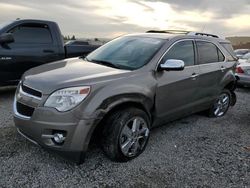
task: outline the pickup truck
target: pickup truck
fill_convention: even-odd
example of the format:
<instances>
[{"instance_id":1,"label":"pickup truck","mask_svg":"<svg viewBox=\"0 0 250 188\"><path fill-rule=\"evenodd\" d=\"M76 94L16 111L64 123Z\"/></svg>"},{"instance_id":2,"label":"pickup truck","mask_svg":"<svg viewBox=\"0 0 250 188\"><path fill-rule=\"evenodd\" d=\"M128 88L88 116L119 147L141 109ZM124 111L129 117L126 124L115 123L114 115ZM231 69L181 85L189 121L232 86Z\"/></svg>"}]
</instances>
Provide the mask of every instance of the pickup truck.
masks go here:
<instances>
[{"instance_id":1,"label":"pickup truck","mask_svg":"<svg viewBox=\"0 0 250 188\"><path fill-rule=\"evenodd\" d=\"M29 20L17 20L7 23L0 25L0 86L11 85L17 84L21 77L24 72L31 68L47 63L68 58L81 56L85 56L92 51L98 48L98 45L92 45L88 44L82 45L78 45L64 44L63 38L59 27L57 23L51 21L39 20Z\"/></svg>"}]
</instances>

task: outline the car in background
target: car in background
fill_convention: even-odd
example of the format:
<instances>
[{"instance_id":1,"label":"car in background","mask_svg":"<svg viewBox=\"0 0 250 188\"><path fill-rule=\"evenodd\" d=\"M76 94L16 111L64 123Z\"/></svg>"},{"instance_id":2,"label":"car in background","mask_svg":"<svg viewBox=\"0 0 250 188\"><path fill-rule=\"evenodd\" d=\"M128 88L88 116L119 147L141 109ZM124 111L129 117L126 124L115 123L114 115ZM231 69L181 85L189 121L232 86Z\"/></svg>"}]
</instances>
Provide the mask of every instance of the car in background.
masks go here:
<instances>
[{"instance_id":1,"label":"car in background","mask_svg":"<svg viewBox=\"0 0 250 188\"><path fill-rule=\"evenodd\" d=\"M87 41L77 40L72 40L65 43L66 50L67 49L69 51L72 57L76 57L79 56L79 51L82 51L86 53L81 54L81 56L85 56L88 55L88 54L96 49L102 45L95 45L91 44Z\"/></svg>"},{"instance_id":2,"label":"car in background","mask_svg":"<svg viewBox=\"0 0 250 188\"><path fill-rule=\"evenodd\" d=\"M236 72L235 75L237 79L237 84L238 86L249 87L250 85L250 59L249 59L246 61L238 64L236 68Z\"/></svg>"},{"instance_id":3,"label":"car in background","mask_svg":"<svg viewBox=\"0 0 250 188\"><path fill-rule=\"evenodd\" d=\"M99 45L91 45L87 44L81 45L73 45L69 44L65 45L62 36L60 29L57 23L51 21L39 20L22 20L19 19L14 21L0 25L0 86L11 85L16 85L19 81L23 73L29 69L47 63L73 57L84 56L91 52L99 47Z\"/></svg>"},{"instance_id":4,"label":"car in background","mask_svg":"<svg viewBox=\"0 0 250 188\"><path fill-rule=\"evenodd\" d=\"M250 62L250 52L246 54L241 57L238 61L239 63L243 63Z\"/></svg>"},{"instance_id":5,"label":"car in background","mask_svg":"<svg viewBox=\"0 0 250 188\"><path fill-rule=\"evenodd\" d=\"M235 50L234 51L234 52L238 58L240 58L244 56L246 54L250 52L250 49L237 49Z\"/></svg>"},{"instance_id":6,"label":"car in background","mask_svg":"<svg viewBox=\"0 0 250 188\"><path fill-rule=\"evenodd\" d=\"M89 45L91 44L87 41L77 40L72 40L68 41L64 44L67 45Z\"/></svg>"}]
</instances>

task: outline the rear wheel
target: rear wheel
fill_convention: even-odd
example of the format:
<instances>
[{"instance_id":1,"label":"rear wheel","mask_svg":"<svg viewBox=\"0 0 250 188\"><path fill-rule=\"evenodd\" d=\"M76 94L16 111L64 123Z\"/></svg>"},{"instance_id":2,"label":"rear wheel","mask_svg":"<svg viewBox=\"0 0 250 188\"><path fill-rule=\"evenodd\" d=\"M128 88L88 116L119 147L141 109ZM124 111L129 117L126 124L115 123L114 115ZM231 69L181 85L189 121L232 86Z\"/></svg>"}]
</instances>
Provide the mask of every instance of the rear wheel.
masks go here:
<instances>
[{"instance_id":1,"label":"rear wheel","mask_svg":"<svg viewBox=\"0 0 250 188\"><path fill-rule=\"evenodd\" d=\"M115 112L114 114L107 118L104 129L103 134L103 139L102 143L103 149L105 153L109 158L113 160L122 162L130 160L140 155L144 150L147 144L149 137L149 125L150 121L146 113L140 109L134 108L130 108Z\"/></svg>"},{"instance_id":2,"label":"rear wheel","mask_svg":"<svg viewBox=\"0 0 250 188\"><path fill-rule=\"evenodd\" d=\"M229 90L225 89L224 89L212 106L209 110L209 116L212 117L221 117L225 115L228 110L231 103L231 94Z\"/></svg>"}]
</instances>

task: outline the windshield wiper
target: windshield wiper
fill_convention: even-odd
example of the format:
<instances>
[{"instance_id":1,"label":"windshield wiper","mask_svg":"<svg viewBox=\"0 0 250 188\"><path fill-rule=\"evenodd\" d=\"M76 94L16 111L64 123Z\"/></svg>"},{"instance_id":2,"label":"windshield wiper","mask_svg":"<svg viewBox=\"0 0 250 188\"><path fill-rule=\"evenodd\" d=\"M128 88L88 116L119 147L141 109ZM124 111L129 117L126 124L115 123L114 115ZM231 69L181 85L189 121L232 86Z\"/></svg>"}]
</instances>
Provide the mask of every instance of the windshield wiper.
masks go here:
<instances>
[{"instance_id":1,"label":"windshield wiper","mask_svg":"<svg viewBox=\"0 0 250 188\"><path fill-rule=\"evenodd\" d=\"M119 69L122 67L119 67L119 66L112 63L112 62L101 60L96 60L94 59L90 60L86 58L86 60L92 62L103 65L115 68Z\"/></svg>"}]
</instances>

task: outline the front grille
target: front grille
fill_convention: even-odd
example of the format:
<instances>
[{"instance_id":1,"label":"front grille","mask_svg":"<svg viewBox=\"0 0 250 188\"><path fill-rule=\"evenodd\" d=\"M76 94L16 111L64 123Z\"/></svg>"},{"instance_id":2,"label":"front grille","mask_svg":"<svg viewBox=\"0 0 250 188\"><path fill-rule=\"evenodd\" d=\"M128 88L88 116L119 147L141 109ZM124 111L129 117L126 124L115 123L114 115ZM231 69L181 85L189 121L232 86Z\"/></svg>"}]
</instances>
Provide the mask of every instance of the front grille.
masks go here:
<instances>
[{"instance_id":1,"label":"front grille","mask_svg":"<svg viewBox=\"0 0 250 188\"><path fill-rule=\"evenodd\" d=\"M31 116L33 115L34 109L34 108L28 106L18 102L16 104L16 109L18 113L24 116L32 117Z\"/></svg>"},{"instance_id":2,"label":"front grille","mask_svg":"<svg viewBox=\"0 0 250 188\"><path fill-rule=\"evenodd\" d=\"M22 85L22 89L24 92L37 97L41 98L42 97L42 93L41 92L36 90L24 85Z\"/></svg>"}]
</instances>

